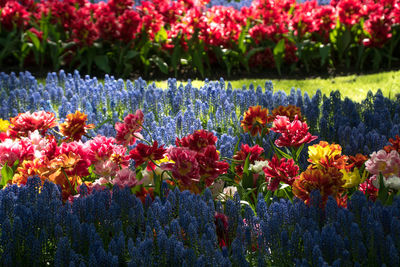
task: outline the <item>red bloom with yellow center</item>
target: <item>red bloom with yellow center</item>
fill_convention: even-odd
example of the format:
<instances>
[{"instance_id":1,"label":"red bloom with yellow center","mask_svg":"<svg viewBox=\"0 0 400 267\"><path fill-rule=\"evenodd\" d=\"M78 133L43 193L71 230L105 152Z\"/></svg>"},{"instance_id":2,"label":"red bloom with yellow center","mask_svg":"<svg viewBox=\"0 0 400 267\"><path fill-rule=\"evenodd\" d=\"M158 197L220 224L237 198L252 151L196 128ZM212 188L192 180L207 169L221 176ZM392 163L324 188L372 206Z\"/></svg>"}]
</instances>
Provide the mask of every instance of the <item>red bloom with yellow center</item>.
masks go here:
<instances>
[{"instance_id":1,"label":"red bloom with yellow center","mask_svg":"<svg viewBox=\"0 0 400 267\"><path fill-rule=\"evenodd\" d=\"M189 185L195 182L200 182L200 170L199 165L196 159L197 153L187 148L179 147L174 147L168 150L168 157L175 163L166 163L161 166L165 170L170 170L174 178L184 185Z\"/></svg>"},{"instance_id":2,"label":"red bloom with yellow center","mask_svg":"<svg viewBox=\"0 0 400 267\"><path fill-rule=\"evenodd\" d=\"M68 114L66 119L64 123L59 124L60 130L60 131L66 138L66 140L71 140L76 141L80 140L83 135L86 134L86 130L95 128L94 124L91 124L87 125L86 123L87 119L87 115L77 110L74 114Z\"/></svg>"},{"instance_id":3,"label":"red bloom with yellow center","mask_svg":"<svg viewBox=\"0 0 400 267\"><path fill-rule=\"evenodd\" d=\"M138 144L134 149L130 151L130 158L134 160L135 160L135 166L137 167L144 163L149 161L151 160L153 161L163 159L166 152L166 150L163 145L159 147L158 146L158 142L154 141L153 145L151 146L141 143ZM150 161L149 164L151 163Z\"/></svg>"},{"instance_id":4,"label":"red bloom with yellow center","mask_svg":"<svg viewBox=\"0 0 400 267\"><path fill-rule=\"evenodd\" d=\"M345 180L342 179L343 175L336 167L331 167L327 169L315 169L309 168L300 175L294 182L292 186L292 191L295 196L303 200L308 205L310 201L310 196L311 192L315 190L319 190L322 197L322 204L325 206L329 196L333 196L337 200L338 204L340 203L344 205L341 199L341 195L344 191Z\"/></svg>"},{"instance_id":5,"label":"red bloom with yellow center","mask_svg":"<svg viewBox=\"0 0 400 267\"><path fill-rule=\"evenodd\" d=\"M252 136L256 136L257 134L261 134L263 130L267 127L268 119L268 109L266 108L262 109L261 106L257 105L259 106L254 106L249 108L244 114L244 118L241 122L241 126L246 134L246 132L249 132Z\"/></svg>"},{"instance_id":6,"label":"red bloom with yellow center","mask_svg":"<svg viewBox=\"0 0 400 267\"><path fill-rule=\"evenodd\" d=\"M21 136L27 137L29 132L34 132L32 131L38 130L43 136L47 130L56 126L57 126L56 118L54 113L42 111L32 113L28 112L22 113L15 117L10 119L11 124L9 128L10 132L10 136L15 137L23 137Z\"/></svg>"}]
</instances>

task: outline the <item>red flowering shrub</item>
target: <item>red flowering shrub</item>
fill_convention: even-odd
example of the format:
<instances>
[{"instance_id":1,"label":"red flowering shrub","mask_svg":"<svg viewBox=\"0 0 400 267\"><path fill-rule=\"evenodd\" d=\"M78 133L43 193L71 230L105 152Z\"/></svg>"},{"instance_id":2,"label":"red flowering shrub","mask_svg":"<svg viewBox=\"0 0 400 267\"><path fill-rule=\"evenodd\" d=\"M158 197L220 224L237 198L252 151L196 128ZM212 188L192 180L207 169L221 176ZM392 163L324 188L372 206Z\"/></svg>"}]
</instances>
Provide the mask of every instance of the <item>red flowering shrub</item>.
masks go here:
<instances>
[{"instance_id":1,"label":"red flowering shrub","mask_svg":"<svg viewBox=\"0 0 400 267\"><path fill-rule=\"evenodd\" d=\"M384 55L383 49L399 34L396 28L400 21L400 0L386 0L382 1L368 0L332 0L331 5L318 5L315 0L298 3L294 0L254 0L250 6L237 10L231 7L219 6L206 7L203 1L182 0L176 1L166 0L143 1L135 7L133 0L113 1L92 3L87 0L53 0L38 2L31 0L22 1L0 1L1 13L0 20L1 28L8 32L16 26L20 29L34 33L42 41L43 33L39 27L43 19L49 23L51 30L44 45L41 41L40 46L59 42L67 48L61 65L71 64L71 68L77 67L76 62L82 62L82 57L91 58L81 64L90 71L93 58L87 48L101 54L101 60L94 60L94 65L101 70L114 69L115 64L130 64L127 72L135 66L150 68L152 63L165 72L172 66L176 72L179 66L187 63L202 73L217 65L226 67L228 72L235 68L264 67L281 69L282 65L314 67L325 66L329 63L342 66L344 58L351 57L351 63L360 62L360 58L351 51L354 47L379 48L383 64L388 63L388 56ZM46 54L41 47L35 56L37 61L60 55ZM273 51L283 38L285 42L284 52ZM131 52L142 52L142 58ZM27 35L26 39L33 43L32 37ZM60 31L54 37L52 30ZM129 58L125 57L127 48L129 52ZM115 72L121 72L121 67L117 67ZM343 43L350 35L350 42ZM338 22L343 26L336 28ZM395 47L389 51L397 51ZM54 62L57 58L49 58ZM62 40L52 40L55 37ZM148 53L153 54L148 58Z\"/></svg>"},{"instance_id":2,"label":"red flowering shrub","mask_svg":"<svg viewBox=\"0 0 400 267\"><path fill-rule=\"evenodd\" d=\"M359 2L361 1L351 0L341 0L336 7L338 12L339 21L343 24L350 27L358 23L362 15L361 10L362 12L362 3Z\"/></svg>"},{"instance_id":3,"label":"red flowering shrub","mask_svg":"<svg viewBox=\"0 0 400 267\"><path fill-rule=\"evenodd\" d=\"M25 8L25 7L21 5L16 1L6 1L6 3L1 9L0 20L1 26L5 28L6 30L10 31L12 30L14 26L19 28L23 28L27 26L29 21L29 14Z\"/></svg>"}]
</instances>

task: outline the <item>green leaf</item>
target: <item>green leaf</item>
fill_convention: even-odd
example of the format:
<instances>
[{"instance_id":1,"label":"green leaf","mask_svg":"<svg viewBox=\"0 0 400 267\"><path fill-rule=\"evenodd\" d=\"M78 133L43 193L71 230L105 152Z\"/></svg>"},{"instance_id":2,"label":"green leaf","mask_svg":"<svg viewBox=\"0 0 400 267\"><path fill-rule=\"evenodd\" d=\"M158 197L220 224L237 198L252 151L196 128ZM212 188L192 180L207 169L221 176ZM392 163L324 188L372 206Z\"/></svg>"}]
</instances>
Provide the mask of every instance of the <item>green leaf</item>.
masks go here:
<instances>
[{"instance_id":1,"label":"green leaf","mask_svg":"<svg viewBox=\"0 0 400 267\"><path fill-rule=\"evenodd\" d=\"M194 65L198 70L203 78L204 78L204 68L202 60L201 52L198 50L194 50L193 57L193 61Z\"/></svg>"},{"instance_id":2,"label":"green leaf","mask_svg":"<svg viewBox=\"0 0 400 267\"><path fill-rule=\"evenodd\" d=\"M173 52L171 58L171 65L174 71L176 77L177 74L177 70L178 64L180 62L181 56L181 47L178 42L175 42Z\"/></svg>"},{"instance_id":3,"label":"green leaf","mask_svg":"<svg viewBox=\"0 0 400 267\"><path fill-rule=\"evenodd\" d=\"M274 145L271 139L270 138L270 142L271 146L277 155L280 160L283 157L287 159L292 159L292 156L286 153Z\"/></svg>"},{"instance_id":4,"label":"green leaf","mask_svg":"<svg viewBox=\"0 0 400 267\"><path fill-rule=\"evenodd\" d=\"M387 199L388 199L388 192L389 192L388 188L385 187L383 179L384 179L382 173L380 173L378 178L379 180L379 184L378 199L381 200L382 203L385 204Z\"/></svg>"},{"instance_id":5,"label":"green leaf","mask_svg":"<svg viewBox=\"0 0 400 267\"><path fill-rule=\"evenodd\" d=\"M299 158L300 154L302 151L304 147L304 143L298 148L297 149L295 155L295 161L297 162Z\"/></svg>"},{"instance_id":6,"label":"green leaf","mask_svg":"<svg viewBox=\"0 0 400 267\"><path fill-rule=\"evenodd\" d=\"M249 172L249 170L250 160L249 160L251 153L249 153L246 158L243 169L243 173L248 174Z\"/></svg>"},{"instance_id":7,"label":"green leaf","mask_svg":"<svg viewBox=\"0 0 400 267\"><path fill-rule=\"evenodd\" d=\"M375 47L374 52L373 69L374 71L375 69L375 71L379 69L379 66L381 62L382 58L381 52L377 49Z\"/></svg>"},{"instance_id":8,"label":"green leaf","mask_svg":"<svg viewBox=\"0 0 400 267\"><path fill-rule=\"evenodd\" d=\"M260 47L256 48L253 48L250 50L249 51L246 55L245 57L245 61L248 62L252 56L258 52L262 52L265 51L266 48L264 47Z\"/></svg>"},{"instance_id":9,"label":"green leaf","mask_svg":"<svg viewBox=\"0 0 400 267\"><path fill-rule=\"evenodd\" d=\"M349 45L351 41L351 34L350 30L346 29L343 35L343 38L341 40L343 41L342 44L343 49L346 49Z\"/></svg>"},{"instance_id":10,"label":"green leaf","mask_svg":"<svg viewBox=\"0 0 400 267\"><path fill-rule=\"evenodd\" d=\"M19 160L18 158L14 163L12 167L13 172L14 174L17 169L20 161Z\"/></svg>"},{"instance_id":11,"label":"green leaf","mask_svg":"<svg viewBox=\"0 0 400 267\"><path fill-rule=\"evenodd\" d=\"M98 55L94 57L94 61L97 67L98 67L103 71L107 73L111 72L110 66L109 64L108 57L105 55Z\"/></svg>"},{"instance_id":12,"label":"green leaf","mask_svg":"<svg viewBox=\"0 0 400 267\"><path fill-rule=\"evenodd\" d=\"M6 185L8 181L12 179L14 175L14 172L11 167L9 167L7 163L5 163L1 170L1 174L2 178L0 184L1 186L5 186Z\"/></svg>"},{"instance_id":13,"label":"green leaf","mask_svg":"<svg viewBox=\"0 0 400 267\"><path fill-rule=\"evenodd\" d=\"M129 50L125 56L126 59L132 59L138 55L139 55L139 52L138 51L130 50L130 52Z\"/></svg>"},{"instance_id":14,"label":"green leaf","mask_svg":"<svg viewBox=\"0 0 400 267\"><path fill-rule=\"evenodd\" d=\"M321 68L324 64L325 66L326 60L329 56L330 52L330 48L331 48L329 44L327 45L320 45L319 49L319 53L321 58Z\"/></svg>"},{"instance_id":15,"label":"green leaf","mask_svg":"<svg viewBox=\"0 0 400 267\"><path fill-rule=\"evenodd\" d=\"M270 205L272 201L272 198L273 192L269 190L268 190L266 195L265 198L265 199L267 206L271 206Z\"/></svg>"},{"instance_id":16,"label":"green leaf","mask_svg":"<svg viewBox=\"0 0 400 267\"><path fill-rule=\"evenodd\" d=\"M33 33L29 31L26 32L29 37L34 45L34 46L38 51L40 48L40 41L38 37Z\"/></svg>"},{"instance_id":17,"label":"green leaf","mask_svg":"<svg viewBox=\"0 0 400 267\"><path fill-rule=\"evenodd\" d=\"M166 62L161 58L159 56L155 56L155 54L152 58L152 60L157 66L160 70L162 72L166 74L168 74L168 66Z\"/></svg>"},{"instance_id":18,"label":"green leaf","mask_svg":"<svg viewBox=\"0 0 400 267\"><path fill-rule=\"evenodd\" d=\"M281 66L283 62L284 55L285 49L285 40L283 39L281 39L276 45L273 50L273 54L275 61L276 67L279 74L280 76L281 74Z\"/></svg>"},{"instance_id":19,"label":"green leaf","mask_svg":"<svg viewBox=\"0 0 400 267\"><path fill-rule=\"evenodd\" d=\"M161 27L161 28L157 33L155 37L155 41L158 43L160 43L166 41L168 37L168 35L165 29L163 28L165 27Z\"/></svg>"},{"instance_id":20,"label":"green leaf","mask_svg":"<svg viewBox=\"0 0 400 267\"><path fill-rule=\"evenodd\" d=\"M244 29L243 28L238 39L238 47L242 54L244 54L246 50L245 37L248 32L248 31L250 27L250 19L248 18L246 22L246 25Z\"/></svg>"}]
</instances>

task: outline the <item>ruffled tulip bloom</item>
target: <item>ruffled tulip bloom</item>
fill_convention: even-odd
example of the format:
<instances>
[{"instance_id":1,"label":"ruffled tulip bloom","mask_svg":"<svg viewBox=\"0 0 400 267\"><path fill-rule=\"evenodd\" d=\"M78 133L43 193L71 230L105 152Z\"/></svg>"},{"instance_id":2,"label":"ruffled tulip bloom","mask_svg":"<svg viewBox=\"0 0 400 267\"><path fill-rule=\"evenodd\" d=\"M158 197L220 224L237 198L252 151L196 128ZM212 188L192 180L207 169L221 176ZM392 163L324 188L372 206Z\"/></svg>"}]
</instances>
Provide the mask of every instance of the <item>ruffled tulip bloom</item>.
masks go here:
<instances>
[{"instance_id":1,"label":"ruffled tulip bloom","mask_svg":"<svg viewBox=\"0 0 400 267\"><path fill-rule=\"evenodd\" d=\"M274 191L278 189L280 182L283 182L289 185L292 185L295 179L298 174L299 168L295 163L293 159L281 158L279 161L278 156L274 155L270 162L269 160L268 166L263 168L266 180L268 184L268 190Z\"/></svg>"},{"instance_id":2,"label":"ruffled tulip bloom","mask_svg":"<svg viewBox=\"0 0 400 267\"><path fill-rule=\"evenodd\" d=\"M175 163L165 163L161 165L164 170L170 170L174 178L184 185L189 185L195 182L200 182L200 170L199 165L196 159L197 153L187 148L179 147L173 147L168 150L168 157Z\"/></svg>"},{"instance_id":3,"label":"ruffled tulip bloom","mask_svg":"<svg viewBox=\"0 0 400 267\"><path fill-rule=\"evenodd\" d=\"M175 143L178 148L178 146L182 147L186 147L194 151L201 152L208 146L210 145L214 147L217 141L217 137L211 132L202 129L194 132L194 133L184 137L182 139L176 138L176 139Z\"/></svg>"},{"instance_id":4,"label":"ruffled tulip bloom","mask_svg":"<svg viewBox=\"0 0 400 267\"><path fill-rule=\"evenodd\" d=\"M352 0L340 0L338 4L336 8L337 8L337 10L340 22L345 25L350 27L358 23L362 15L361 11L362 7L360 1Z\"/></svg>"},{"instance_id":5,"label":"ruffled tulip bloom","mask_svg":"<svg viewBox=\"0 0 400 267\"><path fill-rule=\"evenodd\" d=\"M365 166L368 172L374 175L379 175L380 173L386 178L390 176L400 176L400 156L397 151L393 150L388 153L384 150L380 150L380 151L371 153L369 160L365 162Z\"/></svg>"},{"instance_id":6,"label":"ruffled tulip bloom","mask_svg":"<svg viewBox=\"0 0 400 267\"><path fill-rule=\"evenodd\" d=\"M225 214L221 213L215 212L214 219L218 241L220 247L228 246L229 242L228 227L228 218Z\"/></svg>"},{"instance_id":7,"label":"ruffled tulip bloom","mask_svg":"<svg viewBox=\"0 0 400 267\"><path fill-rule=\"evenodd\" d=\"M374 178L370 177L372 178L368 179L362 183L360 184L358 189L366 195L369 197L367 198L373 201L377 201L376 200L378 196L378 189L374 184L374 179L376 179L376 177Z\"/></svg>"},{"instance_id":8,"label":"ruffled tulip bloom","mask_svg":"<svg viewBox=\"0 0 400 267\"><path fill-rule=\"evenodd\" d=\"M257 145L251 147L247 144L242 144L241 149L242 150L237 151L235 155L234 154L233 159L240 161L242 161L241 164L237 164L235 168L237 174L240 176L243 174L243 168L247 157L250 153L249 159L249 163L254 165L255 161L257 161L264 160L262 156L261 155L264 151L265 150L261 147Z\"/></svg>"},{"instance_id":9,"label":"ruffled tulip bloom","mask_svg":"<svg viewBox=\"0 0 400 267\"><path fill-rule=\"evenodd\" d=\"M211 186L216 178L220 175L225 173L229 167L228 162L220 161L220 157L215 145L217 141L217 137L213 133L203 130L199 130L181 139L176 139L177 148L187 149L189 151L193 152L194 158L198 167L200 177L197 184L180 184L180 189L188 189L195 193L200 193L205 186L207 187ZM169 159L176 161L169 155Z\"/></svg>"},{"instance_id":10,"label":"ruffled tulip bloom","mask_svg":"<svg viewBox=\"0 0 400 267\"><path fill-rule=\"evenodd\" d=\"M263 168L270 166L267 160L265 160L257 161L257 160L253 163L255 164L249 164L249 170L253 172L253 173L264 174Z\"/></svg>"},{"instance_id":11,"label":"ruffled tulip bloom","mask_svg":"<svg viewBox=\"0 0 400 267\"><path fill-rule=\"evenodd\" d=\"M384 149L387 153L391 152L393 150L398 151L396 152L400 153L400 136L398 135L396 135L395 139L391 138L390 137L389 141L391 144L392 145L385 146Z\"/></svg>"},{"instance_id":12,"label":"ruffled tulip bloom","mask_svg":"<svg viewBox=\"0 0 400 267\"><path fill-rule=\"evenodd\" d=\"M133 171L128 168L125 168L118 171L117 172L114 179L111 182L115 185L113 186L118 186L122 188L125 187L129 187L131 188L139 184L139 183L136 179L136 175L134 171Z\"/></svg>"},{"instance_id":13,"label":"ruffled tulip bloom","mask_svg":"<svg viewBox=\"0 0 400 267\"><path fill-rule=\"evenodd\" d=\"M278 115L274 121L271 130L278 133L283 134L275 141L275 145L279 147L294 147L296 148L301 146L302 144L309 143L318 138L317 136L312 136L308 131L309 129L306 122L302 122L299 120L297 115L295 115L295 119L291 122L288 117L284 116L280 116Z\"/></svg>"},{"instance_id":14,"label":"ruffled tulip bloom","mask_svg":"<svg viewBox=\"0 0 400 267\"><path fill-rule=\"evenodd\" d=\"M10 122L7 120L0 119L0 132L6 132L8 129L10 125Z\"/></svg>"},{"instance_id":15,"label":"ruffled tulip bloom","mask_svg":"<svg viewBox=\"0 0 400 267\"><path fill-rule=\"evenodd\" d=\"M131 114L127 115L124 119L124 123L119 123L118 121L115 125L115 128L117 132L116 136L116 140L118 144L122 144L125 146L129 145L133 145L136 141L136 138L142 136L138 133L142 130L142 127L144 119L144 115L142 111L141 110L137 110L135 114Z\"/></svg>"},{"instance_id":16,"label":"ruffled tulip bloom","mask_svg":"<svg viewBox=\"0 0 400 267\"><path fill-rule=\"evenodd\" d=\"M345 169L347 162L347 156L342 155L342 149L340 145L336 144L330 144L325 141L320 141L320 143L312 146L309 146L308 151L309 158L308 160L312 165L312 167L320 168L324 168L335 167L339 169Z\"/></svg>"},{"instance_id":17,"label":"ruffled tulip bloom","mask_svg":"<svg viewBox=\"0 0 400 267\"><path fill-rule=\"evenodd\" d=\"M361 181L361 177L359 171L357 167L355 167L353 171L349 171L349 172L344 169L341 169L340 171L343 175L343 180L345 180L345 184L342 186L345 188L351 188L355 187L359 185Z\"/></svg>"},{"instance_id":18,"label":"ruffled tulip bloom","mask_svg":"<svg viewBox=\"0 0 400 267\"><path fill-rule=\"evenodd\" d=\"M273 122L278 115L280 116L284 116L288 117L290 121L294 121L297 114L297 119L304 122L305 121L303 117L302 116L300 107L298 107L293 105L290 105L286 106L279 106L271 111L272 115L269 116L268 119L269 122Z\"/></svg>"},{"instance_id":19,"label":"ruffled tulip bloom","mask_svg":"<svg viewBox=\"0 0 400 267\"><path fill-rule=\"evenodd\" d=\"M349 156L349 161L350 165L357 167L359 170L362 166L368 159L365 155L359 153L355 155L357 156Z\"/></svg>"},{"instance_id":20,"label":"ruffled tulip bloom","mask_svg":"<svg viewBox=\"0 0 400 267\"><path fill-rule=\"evenodd\" d=\"M101 160L94 163L93 173L107 179L116 175L117 171L120 169L118 164L113 161L110 159L106 160Z\"/></svg>"},{"instance_id":21,"label":"ruffled tulip bloom","mask_svg":"<svg viewBox=\"0 0 400 267\"><path fill-rule=\"evenodd\" d=\"M146 162L150 161L149 165L150 164L153 165L152 161L160 160L164 158L164 154L166 153L166 150L163 145L159 147L158 146L158 142L154 141L153 145L151 146L141 143L140 143L132 150L131 150L129 154L131 159L135 160L135 166L137 167L141 165Z\"/></svg>"},{"instance_id":22,"label":"ruffled tulip bloom","mask_svg":"<svg viewBox=\"0 0 400 267\"><path fill-rule=\"evenodd\" d=\"M398 176L393 175L391 176L390 176L386 179L384 179L384 184L386 188L388 188L396 190L400 190L400 177Z\"/></svg>"},{"instance_id":23,"label":"ruffled tulip bloom","mask_svg":"<svg viewBox=\"0 0 400 267\"><path fill-rule=\"evenodd\" d=\"M80 176L76 175L75 171L77 163L80 161L80 156L72 152L67 153L69 154L61 154L49 161L45 162L43 167L38 168L37 172L40 177L44 177L56 184L61 186L63 200L67 200L70 195L75 195L75 188L81 185L82 181Z\"/></svg>"},{"instance_id":24,"label":"ruffled tulip bloom","mask_svg":"<svg viewBox=\"0 0 400 267\"><path fill-rule=\"evenodd\" d=\"M79 155L80 160L77 163L74 172L74 174L78 175L82 177L89 175L88 167L92 164L92 162L89 158L89 150L86 144L87 143L83 143L80 141L72 141L74 142L66 143L62 143L57 149L57 155L62 154L69 154L69 152L73 152L74 154Z\"/></svg>"},{"instance_id":25,"label":"ruffled tulip bloom","mask_svg":"<svg viewBox=\"0 0 400 267\"><path fill-rule=\"evenodd\" d=\"M87 147L88 152L87 153L87 157L92 163L96 163L98 161L106 161L110 159L115 163L123 167L129 167L129 156L125 154L127 150L124 146L116 144L116 140L112 137L107 137L99 135L85 143Z\"/></svg>"},{"instance_id":26,"label":"ruffled tulip bloom","mask_svg":"<svg viewBox=\"0 0 400 267\"><path fill-rule=\"evenodd\" d=\"M262 109L261 106L257 105L259 106L254 106L249 108L244 114L243 120L241 122L241 126L246 134L248 131L252 136L261 135L262 131L267 128L268 118L268 109L266 108Z\"/></svg>"},{"instance_id":27,"label":"ruffled tulip bloom","mask_svg":"<svg viewBox=\"0 0 400 267\"><path fill-rule=\"evenodd\" d=\"M0 6L1 10L0 22L3 28L7 30L7 31L11 31L12 30L15 25L19 28L24 28L29 22L29 18L30 14L29 13L26 9L26 7L18 3L18 1L4 1L7 3L3 6L5 7Z\"/></svg>"},{"instance_id":28,"label":"ruffled tulip bloom","mask_svg":"<svg viewBox=\"0 0 400 267\"><path fill-rule=\"evenodd\" d=\"M25 160L33 160L35 152L34 147L29 139L23 138L24 139L17 140L7 139L0 143L0 167L7 163L8 166L12 167L17 159L20 163Z\"/></svg>"},{"instance_id":29,"label":"ruffled tulip bloom","mask_svg":"<svg viewBox=\"0 0 400 267\"><path fill-rule=\"evenodd\" d=\"M57 122L54 113L42 111L32 113L28 112L22 113L15 117L10 119L11 125L9 128L10 136L15 137L23 137L21 136L27 137L30 132L37 130L44 136L47 130L56 126L57 126Z\"/></svg>"},{"instance_id":30,"label":"ruffled tulip bloom","mask_svg":"<svg viewBox=\"0 0 400 267\"><path fill-rule=\"evenodd\" d=\"M228 163L223 161L219 161L219 154L217 151L215 146L211 145L206 147L203 153L198 153L196 157L200 169L199 172L201 179L207 187L210 186L219 175L226 173L229 167Z\"/></svg>"},{"instance_id":31,"label":"ruffled tulip bloom","mask_svg":"<svg viewBox=\"0 0 400 267\"><path fill-rule=\"evenodd\" d=\"M310 196L311 192L315 190L319 190L322 197L322 203L324 207L329 196L333 196L340 204L341 195L344 191L345 180L343 180L343 175L336 167L332 167L327 169L315 169L309 168L305 171L293 182L292 189L293 194L297 197L301 199L308 205L310 201Z\"/></svg>"},{"instance_id":32,"label":"ruffled tulip bloom","mask_svg":"<svg viewBox=\"0 0 400 267\"><path fill-rule=\"evenodd\" d=\"M235 194L237 191L237 187L235 186L229 186L224 188L222 194L228 198L233 198Z\"/></svg>"},{"instance_id":33,"label":"ruffled tulip bloom","mask_svg":"<svg viewBox=\"0 0 400 267\"><path fill-rule=\"evenodd\" d=\"M87 119L87 115L77 110L76 112L72 114L68 114L66 119L65 122L60 124L59 126L61 134L63 134L66 138L66 140L70 140L77 141L81 139L81 137L87 133L87 130L95 128L94 124L91 124L87 125L86 123Z\"/></svg>"},{"instance_id":34,"label":"ruffled tulip bloom","mask_svg":"<svg viewBox=\"0 0 400 267\"><path fill-rule=\"evenodd\" d=\"M26 184L29 177L33 176L38 174L37 170L40 168L45 166L43 160L39 158L35 158L34 160L24 160L17 169L14 175L12 180L12 184L16 184L19 186L24 185ZM43 182L46 181L44 177L39 176Z\"/></svg>"}]
</instances>

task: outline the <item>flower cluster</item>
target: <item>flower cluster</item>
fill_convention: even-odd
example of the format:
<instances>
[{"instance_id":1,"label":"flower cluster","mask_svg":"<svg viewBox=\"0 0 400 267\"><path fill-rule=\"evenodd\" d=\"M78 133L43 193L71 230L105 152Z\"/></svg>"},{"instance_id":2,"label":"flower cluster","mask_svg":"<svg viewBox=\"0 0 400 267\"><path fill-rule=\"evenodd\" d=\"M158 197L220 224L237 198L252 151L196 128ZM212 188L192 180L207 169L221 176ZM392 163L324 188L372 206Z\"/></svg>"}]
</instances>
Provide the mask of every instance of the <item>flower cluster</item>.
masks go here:
<instances>
[{"instance_id":1,"label":"flower cluster","mask_svg":"<svg viewBox=\"0 0 400 267\"><path fill-rule=\"evenodd\" d=\"M49 180L61 186L62 194L64 200L77 194L77 188L84 183L90 187L110 183L121 186L128 184L132 186L136 185L135 173L128 170L129 158L127 154L127 148L121 145L112 137L97 136L85 142L81 141L82 136L90 129L95 128L93 124L86 125L87 115L79 111L68 115L62 124L58 124L54 113L41 111L32 113L28 112L22 113L10 119L11 123L3 134L0 150L2 156L0 162L2 169L9 169L12 173L2 172L2 180L9 184L25 185L29 176L38 175L42 181ZM60 143L57 143L55 135L61 135ZM59 132L55 129L59 128Z\"/></svg>"},{"instance_id":2,"label":"flower cluster","mask_svg":"<svg viewBox=\"0 0 400 267\"><path fill-rule=\"evenodd\" d=\"M190 189L198 192L203 190L204 187L209 187L219 175L226 173L229 165L226 161L220 161L220 155L216 148L217 137L205 130L198 130L192 134L184 137L182 139L176 138L176 147L170 148L167 154L169 159L173 161L173 163L168 163L163 165L162 168L172 171L172 175L177 179L179 184L184 188Z\"/></svg>"}]
</instances>

